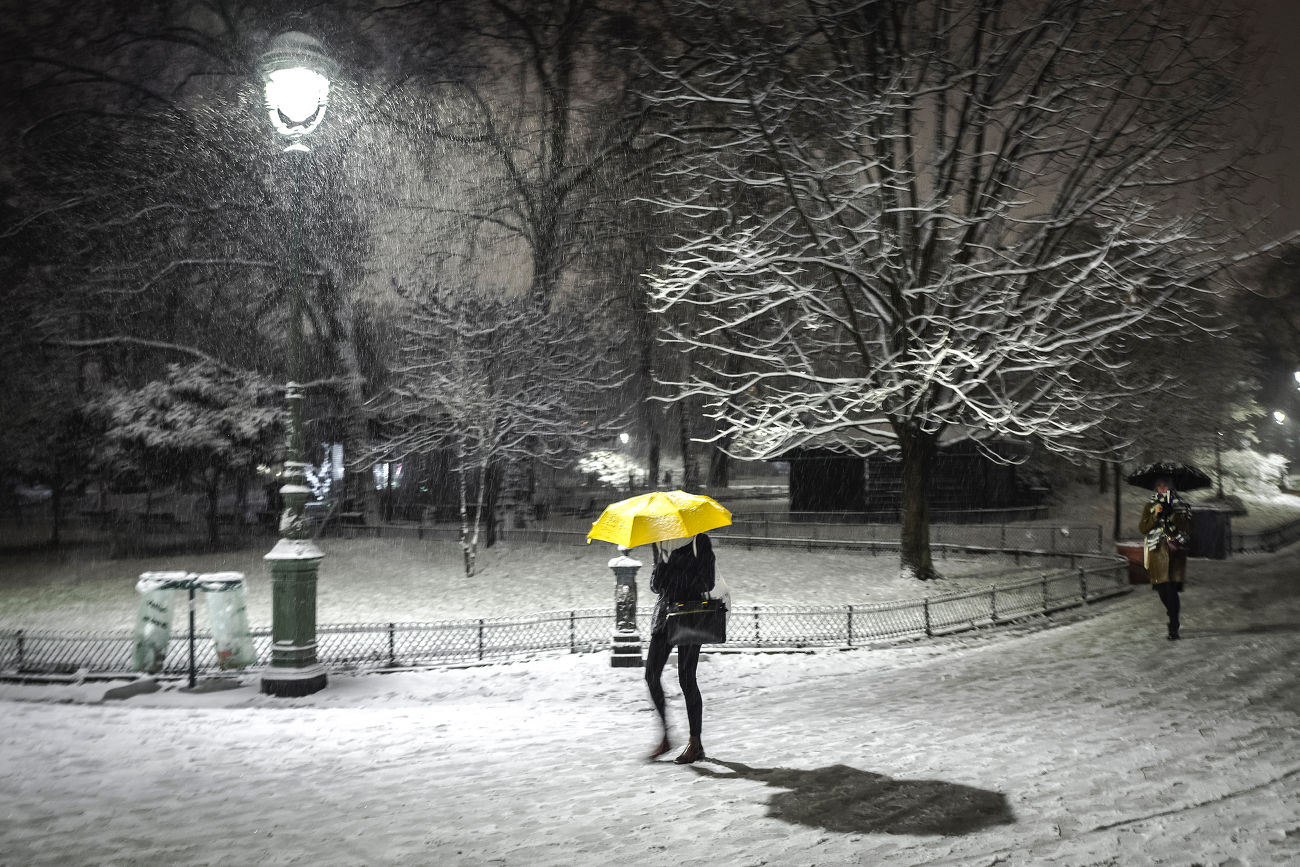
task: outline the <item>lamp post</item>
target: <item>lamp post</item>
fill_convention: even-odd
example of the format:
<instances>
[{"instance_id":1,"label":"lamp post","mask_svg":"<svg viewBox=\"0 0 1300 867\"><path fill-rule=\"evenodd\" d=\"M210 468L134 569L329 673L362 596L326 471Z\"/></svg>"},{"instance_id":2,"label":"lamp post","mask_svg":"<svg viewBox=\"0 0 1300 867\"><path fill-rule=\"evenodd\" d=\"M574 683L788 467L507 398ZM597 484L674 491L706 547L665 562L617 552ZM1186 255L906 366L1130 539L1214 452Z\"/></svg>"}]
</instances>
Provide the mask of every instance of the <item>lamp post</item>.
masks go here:
<instances>
[{"instance_id":1,"label":"lamp post","mask_svg":"<svg viewBox=\"0 0 1300 867\"><path fill-rule=\"evenodd\" d=\"M289 422L283 485L280 492L285 506L280 518L280 540L264 558L269 563L272 585L272 659L262 676L261 692L275 696L293 697L309 695L325 687L328 678L316 654L316 597L318 566L323 557L303 519L304 506L311 493L306 477L302 382L305 368L303 355L302 214L300 209L290 228L289 254L292 277L288 342L289 381L286 387ZM318 40L294 30L274 38L261 58L260 68L268 114L274 129L289 141L283 152L292 163L294 208L302 209L301 180L303 162L311 151L303 140L322 123L334 67Z\"/></svg>"}]
</instances>

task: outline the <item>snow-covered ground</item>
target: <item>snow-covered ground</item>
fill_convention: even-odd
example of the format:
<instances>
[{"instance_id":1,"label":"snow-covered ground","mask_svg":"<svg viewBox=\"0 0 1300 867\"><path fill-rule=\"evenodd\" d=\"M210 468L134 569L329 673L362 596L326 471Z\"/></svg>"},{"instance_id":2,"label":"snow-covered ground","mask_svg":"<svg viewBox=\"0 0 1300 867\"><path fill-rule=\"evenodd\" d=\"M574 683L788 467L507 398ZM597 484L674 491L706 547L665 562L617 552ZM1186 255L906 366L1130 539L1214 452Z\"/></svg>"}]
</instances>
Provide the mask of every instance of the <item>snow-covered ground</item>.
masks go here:
<instances>
[{"instance_id":1,"label":"snow-covered ground","mask_svg":"<svg viewBox=\"0 0 1300 867\"><path fill-rule=\"evenodd\" d=\"M614 582L606 563L617 552L609 544L504 544L481 552L476 575L467 579L456 543L385 537L378 539L321 539L324 552L318 587L318 621L324 623L427 621L612 606ZM246 574L249 617L252 627L270 626L271 590L264 556L273 540L259 539L240 551L115 559L102 547L57 552L34 550L0 556L0 628L79 630L129 629L134 625L139 599L135 586L139 574L147 570L238 571ZM851 604L913 598L1014 576L1016 566L1004 558L935 554L937 566L949 580L926 586L899 575L897 555L887 551L874 556L860 552L746 549L717 535L718 568L734 589L738 605ZM1114 498L1077 485L1061 495L1051 518L1039 524L1101 526L1109 548ZM1300 517L1300 497L1274 494L1249 497L1250 516L1233 520L1236 528L1265 529ZM1146 493L1126 486L1123 513L1134 531ZM648 565L639 574L648 581L650 552L640 548L634 554ZM205 610L199 605L199 629L205 628Z\"/></svg>"},{"instance_id":2,"label":"snow-covered ground","mask_svg":"<svg viewBox=\"0 0 1300 867\"><path fill-rule=\"evenodd\" d=\"M1191 564L1182 642L1166 642L1159 603L1145 588L1069 620L885 649L788 654L712 654L701 665L708 761L691 767L641 760L656 736L639 669L612 669L605 654L565 656L488 667L332 678L326 691L293 701L260 696L253 676L238 689L192 694L173 689L98 703L107 686L0 686L0 860L7 864L677 865L1279 865L1300 863L1300 687L1300 548L1278 553ZM677 739L683 722L680 698L669 688Z\"/></svg>"},{"instance_id":3,"label":"snow-covered ground","mask_svg":"<svg viewBox=\"0 0 1300 867\"><path fill-rule=\"evenodd\" d=\"M466 578L460 549L455 542L389 538L352 540L327 538L319 541L324 554L318 581L318 621L322 623L413 622L614 606L614 581L608 562L618 553L612 544L506 543L481 552L475 576ZM0 628L79 630L129 629L133 626L140 598L135 588L139 574L147 570L236 571L245 573L250 624L270 626L271 594L268 568L262 558L271 545L267 540L235 552L111 560L105 553L64 557L44 551L0 558ZM963 576L987 585L990 576L1013 574L1017 567L1006 558L969 556L940 559L937 564L951 580L928 586L899 575L897 554L886 551L877 556L851 551L805 551L771 548L748 549L717 538L718 567L745 605L868 603L914 597L961 588ZM635 553L646 565L639 572L644 594L648 594L650 553L639 549ZM201 628L207 616L199 605Z\"/></svg>"}]
</instances>

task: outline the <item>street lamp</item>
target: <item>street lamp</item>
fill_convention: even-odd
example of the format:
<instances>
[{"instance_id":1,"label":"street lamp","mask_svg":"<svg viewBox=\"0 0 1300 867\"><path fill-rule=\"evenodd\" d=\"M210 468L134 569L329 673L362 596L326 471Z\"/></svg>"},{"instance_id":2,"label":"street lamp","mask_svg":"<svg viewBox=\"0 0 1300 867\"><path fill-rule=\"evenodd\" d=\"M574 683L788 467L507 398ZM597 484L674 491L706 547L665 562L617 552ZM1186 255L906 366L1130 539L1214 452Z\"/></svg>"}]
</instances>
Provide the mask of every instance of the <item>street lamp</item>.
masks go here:
<instances>
[{"instance_id":1,"label":"street lamp","mask_svg":"<svg viewBox=\"0 0 1300 867\"><path fill-rule=\"evenodd\" d=\"M283 485L280 490L285 507L280 519L280 540L264 558L269 563L272 583L272 659L262 676L261 692L275 696L293 697L309 695L324 688L328 680L316 654L316 596L318 569L323 553L312 540L309 526L303 520L304 506L311 493L306 474L302 382L304 378L303 338L302 169L310 150L303 140L321 124L335 67L318 40L292 30L274 38L261 58L260 68L267 112L273 127L290 142L283 150L290 162L297 215L290 227L289 255L292 278L288 343L289 381L286 386L289 423Z\"/></svg>"}]
</instances>

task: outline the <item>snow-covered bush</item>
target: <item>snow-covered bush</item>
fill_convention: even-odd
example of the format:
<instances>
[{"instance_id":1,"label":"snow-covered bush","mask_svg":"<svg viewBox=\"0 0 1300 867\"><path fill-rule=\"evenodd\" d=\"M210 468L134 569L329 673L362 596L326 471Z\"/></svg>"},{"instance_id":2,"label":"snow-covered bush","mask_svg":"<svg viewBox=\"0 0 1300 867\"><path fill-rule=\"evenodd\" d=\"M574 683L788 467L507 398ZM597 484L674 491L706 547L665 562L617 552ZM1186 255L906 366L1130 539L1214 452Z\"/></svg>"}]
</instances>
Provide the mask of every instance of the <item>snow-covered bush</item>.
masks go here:
<instances>
[{"instance_id":1,"label":"snow-covered bush","mask_svg":"<svg viewBox=\"0 0 1300 867\"><path fill-rule=\"evenodd\" d=\"M646 470L644 466L622 453L599 449L588 454L578 461L578 469L585 476L595 475L599 483L621 487L627 484L630 475L644 477Z\"/></svg>"}]
</instances>

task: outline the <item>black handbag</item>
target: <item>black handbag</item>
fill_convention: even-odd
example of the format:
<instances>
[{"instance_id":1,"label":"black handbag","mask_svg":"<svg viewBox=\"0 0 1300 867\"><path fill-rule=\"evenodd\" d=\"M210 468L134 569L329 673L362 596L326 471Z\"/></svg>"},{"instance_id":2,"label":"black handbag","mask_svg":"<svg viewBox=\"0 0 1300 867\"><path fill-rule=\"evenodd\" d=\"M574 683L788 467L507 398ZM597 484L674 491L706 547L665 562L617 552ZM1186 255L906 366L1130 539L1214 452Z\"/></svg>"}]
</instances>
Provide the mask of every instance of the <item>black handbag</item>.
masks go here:
<instances>
[{"instance_id":1,"label":"black handbag","mask_svg":"<svg viewBox=\"0 0 1300 867\"><path fill-rule=\"evenodd\" d=\"M670 603L666 623L668 641L672 645L684 645L717 644L726 642L726 625L727 609L721 599L704 600Z\"/></svg>"}]
</instances>

